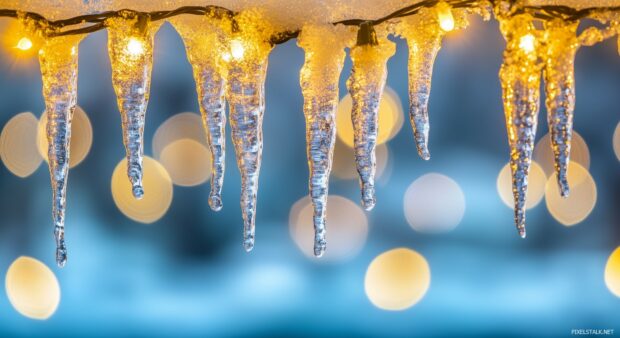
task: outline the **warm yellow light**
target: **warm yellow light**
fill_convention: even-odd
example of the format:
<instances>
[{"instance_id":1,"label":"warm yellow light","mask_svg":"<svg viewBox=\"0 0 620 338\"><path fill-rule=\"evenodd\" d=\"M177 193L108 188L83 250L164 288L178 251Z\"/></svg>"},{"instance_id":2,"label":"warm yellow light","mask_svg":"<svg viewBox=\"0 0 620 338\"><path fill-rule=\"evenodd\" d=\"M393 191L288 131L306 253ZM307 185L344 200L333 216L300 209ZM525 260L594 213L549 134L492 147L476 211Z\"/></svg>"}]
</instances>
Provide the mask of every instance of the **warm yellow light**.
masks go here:
<instances>
[{"instance_id":1,"label":"warm yellow light","mask_svg":"<svg viewBox=\"0 0 620 338\"><path fill-rule=\"evenodd\" d=\"M127 51L131 56L136 57L141 55L145 53L144 45L142 41L136 38L132 37L133 38L130 38L127 44Z\"/></svg>"},{"instance_id":2,"label":"warm yellow light","mask_svg":"<svg viewBox=\"0 0 620 338\"><path fill-rule=\"evenodd\" d=\"M231 55L234 59L239 60L243 58L245 51L243 44L240 40L235 39L231 41Z\"/></svg>"},{"instance_id":3,"label":"warm yellow light","mask_svg":"<svg viewBox=\"0 0 620 338\"><path fill-rule=\"evenodd\" d=\"M534 52L535 48L535 37L531 33L525 34L527 35L522 36L519 42L519 48L521 48L524 52L529 53L530 53Z\"/></svg>"},{"instance_id":4,"label":"warm yellow light","mask_svg":"<svg viewBox=\"0 0 620 338\"><path fill-rule=\"evenodd\" d=\"M33 44L31 40L27 37L22 37L17 43L16 48L21 50L24 51L30 50L33 46Z\"/></svg>"},{"instance_id":5,"label":"warm yellow light","mask_svg":"<svg viewBox=\"0 0 620 338\"><path fill-rule=\"evenodd\" d=\"M42 158L37 149L37 119L31 112L25 112L16 115L7 122L0 135L0 159L9 171L20 177L26 177L32 174L38 168L42 161Z\"/></svg>"},{"instance_id":6,"label":"warm yellow light","mask_svg":"<svg viewBox=\"0 0 620 338\"><path fill-rule=\"evenodd\" d=\"M554 163L554 156L551 144L551 135L548 133L540 139L536 144L534 150L533 158L542 168L545 172L547 176L551 176L555 172ZM579 164L583 167L588 170L590 166L590 154L588 146L585 141L579 133L573 130L572 137L570 155L570 162L575 162Z\"/></svg>"},{"instance_id":7,"label":"warm yellow light","mask_svg":"<svg viewBox=\"0 0 620 338\"><path fill-rule=\"evenodd\" d=\"M607 288L615 295L620 298L620 247L617 247L609 257L605 268L605 272L604 277Z\"/></svg>"},{"instance_id":8,"label":"warm yellow light","mask_svg":"<svg viewBox=\"0 0 620 338\"><path fill-rule=\"evenodd\" d=\"M367 270L364 283L366 293L371 302L379 308L393 311L404 310L414 305L421 300L427 291L430 285L431 275L429 266L425 258L415 251L405 248L397 248L383 253L375 258L370 264Z\"/></svg>"},{"instance_id":9,"label":"warm yellow light","mask_svg":"<svg viewBox=\"0 0 620 338\"><path fill-rule=\"evenodd\" d=\"M455 25L454 18L449 5L444 2L439 2L436 7L440 27L443 31L448 32L453 30Z\"/></svg>"},{"instance_id":10,"label":"warm yellow light","mask_svg":"<svg viewBox=\"0 0 620 338\"><path fill-rule=\"evenodd\" d=\"M45 264L31 257L22 256L15 260L10 266L6 274L5 283L5 287L8 298L12 306L21 314L29 318L43 320L49 318L56 310L60 301L60 289L58 281L55 275Z\"/></svg>"},{"instance_id":11,"label":"warm yellow light","mask_svg":"<svg viewBox=\"0 0 620 338\"><path fill-rule=\"evenodd\" d=\"M126 176L127 161L124 158L116 167L112 175L111 188L113 200L120 211L132 220L147 224L155 222L164 216L171 204L173 197L173 187L171 179L165 168L157 161L145 155L143 165L144 172L143 183L145 193L143 198L139 200L134 198L131 191L131 185Z\"/></svg>"},{"instance_id":12,"label":"warm yellow light","mask_svg":"<svg viewBox=\"0 0 620 338\"><path fill-rule=\"evenodd\" d=\"M545 194L547 179L545 172L541 166L536 162L532 160L528 180L528 189L526 195L526 209L530 209L536 207L542 200ZM511 209L514 209L514 199L512 189L512 182L510 166L508 162L501 170L496 181L496 187L500 198L505 205Z\"/></svg>"},{"instance_id":13,"label":"warm yellow light","mask_svg":"<svg viewBox=\"0 0 620 338\"><path fill-rule=\"evenodd\" d=\"M366 242L368 231L368 220L363 210L355 203L346 198L340 196L328 195L327 233L328 248L320 260L315 259L313 247L314 232L313 223L313 207L310 198L306 196L295 203L291 208L289 216L289 230L291 236L303 254L317 262L332 261L344 261L352 258L358 254Z\"/></svg>"},{"instance_id":14,"label":"warm yellow light","mask_svg":"<svg viewBox=\"0 0 620 338\"><path fill-rule=\"evenodd\" d=\"M208 148L200 142L189 138L184 138L170 143L161 151L159 159L160 163L166 168L174 184L181 186L197 186L207 181L211 174L211 161L210 152Z\"/></svg>"},{"instance_id":15,"label":"warm yellow light","mask_svg":"<svg viewBox=\"0 0 620 338\"><path fill-rule=\"evenodd\" d=\"M404 121L404 115L400 98L394 90L386 86L382 95L379 108L378 119L378 125L377 145L382 144L390 140L399 132L403 125ZM354 139L353 126L351 118L352 102L351 94L348 94L342 98L338 105L337 116L337 135L340 140L344 142L347 146L352 148L354 145Z\"/></svg>"},{"instance_id":16,"label":"warm yellow light","mask_svg":"<svg viewBox=\"0 0 620 338\"><path fill-rule=\"evenodd\" d=\"M587 169L575 162L570 162L568 170L568 181L570 185L570 195L565 198L560 195L555 173L551 176L547 182L545 190L545 200L549 213L560 223L566 226L573 226L583 221L591 212L595 206L597 198L597 191L595 182Z\"/></svg>"}]
</instances>

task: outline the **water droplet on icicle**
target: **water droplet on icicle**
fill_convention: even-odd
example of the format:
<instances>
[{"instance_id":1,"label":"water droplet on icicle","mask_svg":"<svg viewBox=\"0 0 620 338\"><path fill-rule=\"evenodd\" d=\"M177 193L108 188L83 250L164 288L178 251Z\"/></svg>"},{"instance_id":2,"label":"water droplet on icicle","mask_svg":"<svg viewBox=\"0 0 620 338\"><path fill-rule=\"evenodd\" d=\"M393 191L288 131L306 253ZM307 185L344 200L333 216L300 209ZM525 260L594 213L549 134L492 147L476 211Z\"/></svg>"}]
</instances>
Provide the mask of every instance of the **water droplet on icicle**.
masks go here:
<instances>
[{"instance_id":1,"label":"water droplet on icicle","mask_svg":"<svg viewBox=\"0 0 620 338\"><path fill-rule=\"evenodd\" d=\"M441 47L442 39L446 32L447 26L452 30L456 28L464 28L468 23L463 10L452 10L444 3L440 3L439 8L423 9L417 15L404 18L398 27L398 34L405 38L409 47L408 68L409 115L419 156L425 160L430 160L430 153L428 149L428 141L430 126L428 112L428 106L430 94L433 66L437 55ZM445 21L450 19L449 25ZM450 17L446 18L448 12Z\"/></svg>"},{"instance_id":2,"label":"water droplet on icicle","mask_svg":"<svg viewBox=\"0 0 620 338\"><path fill-rule=\"evenodd\" d=\"M568 197L569 193L569 184L567 178L567 171L570 158L571 142L573 126L573 114L575 106L575 92L574 61L579 45L576 34L577 23L566 23L559 20L547 23L545 31L546 46L544 74L547 112L551 143L554 156L555 169L561 196Z\"/></svg>"},{"instance_id":3,"label":"water droplet on icicle","mask_svg":"<svg viewBox=\"0 0 620 338\"><path fill-rule=\"evenodd\" d=\"M212 210L219 211L222 207L222 193L225 165L225 128L226 124L225 97L226 78L227 66L224 59L227 52L224 39L225 25L230 24L228 20L204 16L200 17L190 16L181 16L170 19L183 39L186 49L188 61L192 65L203 123L206 133L212 161L211 191L209 198L209 204Z\"/></svg>"},{"instance_id":4,"label":"water droplet on icicle","mask_svg":"<svg viewBox=\"0 0 620 338\"><path fill-rule=\"evenodd\" d=\"M143 198L144 190L142 185L143 169L143 136L146 112L149 98L153 53L154 36L161 24L152 22L145 16L137 16L126 12L126 16L111 18L105 22L108 29L108 48L112 69L112 80L122 121L123 136L128 162L127 174L132 186L133 196L138 199Z\"/></svg>"},{"instance_id":5,"label":"water droplet on icicle","mask_svg":"<svg viewBox=\"0 0 620 338\"><path fill-rule=\"evenodd\" d=\"M342 37L349 32L345 27L328 25L319 26L305 25L298 40L298 45L305 50L305 62L300 73L300 83L304 100L304 112L306 123L306 149L310 174L309 181L309 187L313 208L313 223L315 231L314 242L314 255L318 257L322 256L326 248L325 236L326 232L326 215L329 181L333 160L333 153L336 135L336 115L339 99L339 78L344 63L346 40Z\"/></svg>"},{"instance_id":6,"label":"water droplet on icicle","mask_svg":"<svg viewBox=\"0 0 620 338\"><path fill-rule=\"evenodd\" d=\"M246 11L239 14L235 17L239 31L230 43L229 71L226 87L226 98L229 102L231 131L237 160L237 164L241 174L241 198L240 202L244 224L244 249L249 252L253 249L255 238L255 219L259 174L261 163L263 143L262 130L262 124L265 107L264 86L268 61L268 56L272 48L268 40L273 30L257 11Z\"/></svg>"},{"instance_id":7,"label":"water droplet on icicle","mask_svg":"<svg viewBox=\"0 0 620 338\"><path fill-rule=\"evenodd\" d=\"M537 42L531 17L525 14L515 16L511 18L500 18L500 29L507 41L506 49L504 53L504 60L499 73L503 91L503 101L510 148L510 164L512 175L512 186L515 209L515 221L518 232L523 239L526 235L525 226L526 195L528 186L528 179L533 153L539 107L539 95L541 64L538 60Z\"/></svg>"},{"instance_id":8,"label":"water droplet on icicle","mask_svg":"<svg viewBox=\"0 0 620 338\"><path fill-rule=\"evenodd\" d=\"M383 36L378 38L371 24L363 24L358 33L358 41L356 46L351 49L352 68L351 75L346 83L352 98L352 110L351 115L354 132L354 147L357 170L359 174L363 207L367 210L371 210L376 202L374 185L376 165L375 149L378 131L378 117L379 105L387 77L387 61L395 52L395 44Z\"/></svg>"},{"instance_id":9,"label":"water droplet on icicle","mask_svg":"<svg viewBox=\"0 0 620 338\"><path fill-rule=\"evenodd\" d=\"M58 266L62 267L66 264L67 252L64 235L64 230L66 199L66 191L69 167L71 130L71 124L77 101L78 47L82 36L67 36L47 39L39 54L39 59L42 76L44 101L47 117L48 161L51 180L53 199L53 211L54 233L56 244L56 261Z\"/></svg>"}]
</instances>

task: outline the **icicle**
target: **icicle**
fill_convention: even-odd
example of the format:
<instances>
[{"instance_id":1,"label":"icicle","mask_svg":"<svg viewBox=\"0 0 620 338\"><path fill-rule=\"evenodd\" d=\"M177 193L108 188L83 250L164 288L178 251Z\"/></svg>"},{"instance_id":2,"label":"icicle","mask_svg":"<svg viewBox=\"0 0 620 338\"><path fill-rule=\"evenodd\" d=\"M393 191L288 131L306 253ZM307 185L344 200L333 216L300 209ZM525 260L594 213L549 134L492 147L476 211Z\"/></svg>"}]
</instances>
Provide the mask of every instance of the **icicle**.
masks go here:
<instances>
[{"instance_id":1,"label":"icicle","mask_svg":"<svg viewBox=\"0 0 620 338\"><path fill-rule=\"evenodd\" d=\"M82 36L68 36L48 38L39 53L39 59L42 76L43 93L47 115L48 161L51 180L53 199L53 211L54 233L56 244L56 261L58 266L62 267L66 264L67 252L64 236L64 229L66 198L66 191L69 167L71 130L71 123L77 100L78 48Z\"/></svg>"},{"instance_id":2,"label":"icicle","mask_svg":"<svg viewBox=\"0 0 620 338\"><path fill-rule=\"evenodd\" d=\"M503 101L510 148L510 165L512 173L512 182L515 210L515 221L518 232L523 239L526 235L525 226L525 208L528 179L535 139L539 106L539 93L541 65L538 59L537 50L537 40L530 16L525 14L507 18L499 17L501 30L507 42L503 63L500 70L499 75L503 91Z\"/></svg>"},{"instance_id":3,"label":"icicle","mask_svg":"<svg viewBox=\"0 0 620 338\"><path fill-rule=\"evenodd\" d=\"M575 104L574 63L575 55L579 46L578 40L576 35L577 23L565 23L561 20L547 22L545 33L546 48L544 72L546 100L546 104L548 115L548 122L551 138L551 143L554 155L556 173L561 195L566 198L569 193L569 185L567 179L567 171L570 155L573 120L573 115Z\"/></svg>"},{"instance_id":4,"label":"icicle","mask_svg":"<svg viewBox=\"0 0 620 338\"><path fill-rule=\"evenodd\" d=\"M435 59L441 47L442 39L446 32L456 28L463 28L468 24L464 10L451 10L446 3L441 2L434 9L422 9L417 15L404 18L399 27L399 34L406 39L409 49L408 66L409 112L410 121L412 125L417 149L420 157L425 160L430 160L430 153L428 149L428 141L430 126L428 112L428 106L430 94L433 67ZM447 14L453 14L452 18Z\"/></svg>"},{"instance_id":5,"label":"icicle","mask_svg":"<svg viewBox=\"0 0 620 338\"><path fill-rule=\"evenodd\" d=\"M108 48L112 69L112 80L122 121L123 139L125 146L128 166L127 171L132 187L132 192L135 198L139 199L143 197L144 191L142 186L143 138L146 111L149 97L151 72L153 59L153 39L161 23L151 23L148 16L137 16L132 12L125 12L123 17L107 19L106 24L108 28Z\"/></svg>"},{"instance_id":6,"label":"icicle","mask_svg":"<svg viewBox=\"0 0 620 338\"><path fill-rule=\"evenodd\" d=\"M200 109L209 147L211 152L212 166L211 188L209 203L212 210L219 211L223 207L221 198L225 166L225 134L226 118L224 93L226 84L227 67L224 58L230 56L225 46L224 33L231 22L224 17L216 17L216 13L204 17L188 16L172 17L171 21L183 39L186 48L187 58L192 66L199 102Z\"/></svg>"},{"instance_id":7,"label":"icicle","mask_svg":"<svg viewBox=\"0 0 620 338\"><path fill-rule=\"evenodd\" d=\"M244 247L246 251L250 251L254 248L256 206L259 174L263 147L262 124L265 106L264 91L264 84L268 61L268 56L272 48L268 41L273 29L264 21L259 13L253 11L242 12L235 17L238 29L233 40L230 41L230 56L228 79L226 86L226 97L229 103L232 138L236 152L237 164L241 174L241 207L244 224Z\"/></svg>"},{"instance_id":8,"label":"icicle","mask_svg":"<svg viewBox=\"0 0 620 338\"><path fill-rule=\"evenodd\" d=\"M378 110L387 75L386 61L395 53L395 44L383 36L378 39L371 23L362 24L358 33L357 45L351 50L352 68L351 75L346 83L352 98L352 111L351 115L354 132L354 142L356 165L360 180L362 195L362 205L367 210L371 210L375 204L374 178L376 166L375 149L378 132Z\"/></svg>"},{"instance_id":9,"label":"icicle","mask_svg":"<svg viewBox=\"0 0 620 338\"><path fill-rule=\"evenodd\" d=\"M300 73L300 83L304 100L304 112L306 123L306 148L310 175L309 180L309 190L314 210L313 221L315 231L314 246L314 255L320 257L326 249L326 228L325 223L330 172L331 172L336 133L336 113L339 100L339 78L344 63L346 40L342 36L349 32L345 27L328 25L305 25L297 42L305 52L305 62Z\"/></svg>"}]
</instances>

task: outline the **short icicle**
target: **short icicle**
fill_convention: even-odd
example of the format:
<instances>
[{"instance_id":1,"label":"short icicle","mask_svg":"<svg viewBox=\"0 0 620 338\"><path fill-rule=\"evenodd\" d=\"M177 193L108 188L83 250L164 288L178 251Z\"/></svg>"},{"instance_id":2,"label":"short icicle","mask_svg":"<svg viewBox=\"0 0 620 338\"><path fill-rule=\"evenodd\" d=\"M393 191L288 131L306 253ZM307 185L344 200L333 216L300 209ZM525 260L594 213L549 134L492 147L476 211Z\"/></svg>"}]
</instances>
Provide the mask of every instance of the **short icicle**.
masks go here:
<instances>
[{"instance_id":1,"label":"short icicle","mask_svg":"<svg viewBox=\"0 0 620 338\"><path fill-rule=\"evenodd\" d=\"M531 16L523 14L507 18L499 17L501 30L507 42L504 58L499 74L503 92L503 102L510 149L510 164L512 175L512 186L515 209L515 221L518 232L523 239L526 235L525 224L526 195L528 187L528 177L530 169L536 133L540 97L539 92L541 70L542 66L538 59L538 38L534 29Z\"/></svg>"},{"instance_id":2,"label":"short icicle","mask_svg":"<svg viewBox=\"0 0 620 338\"><path fill-rule=\"evenodd\" d=\"M123 139L126 150L128 168L127 172L132 188L133 196L138 199L143 198L144 192L142 184L143 170L142 166L144 149L143 136L146 112L149 98L153 53L154 36L161 23L151 23L147 15L139 15L129 12L121 12L123 16L106 20L106 25L108 29L108 48L112 69L112 80L122 121Z\"/></svg>"},{"instance_id":3,"label":"short icicle","mask_svg":"<svg viewBox=\"0 0 620 338\"><path fill-rule=\"evenodd\" d=\"M356 167L359 175L363 208L370 211L376 203L374 183L375 179L376 163L375 150L378 132L378 121L379 105L386 81L387 75L387 61L395 52L395 44L382 35L378 38L374 29L370 23L363 23L358 31L357 45L351 49L352 69L351 74L347 82L347 86L352 98L352 110L351 115L354 134L354 144Z\"/></svg>"},{"instance_id":4,"label":"short icicle","mask_svg":"<svg viewBox=\"0 0 620 338\"><path fill-rule=\"evenodd\" d=\"M555 169L561 196L565 197L569 196L569 183L567 179L568 166L570 159L570 154L573 125L573 116L575 105L575 93L574 60L579 44L576 32L578 23L565 23L560 20L546 22L545 31L546 52L544 62L544 74L548 125L550 133L551 144L554 156Z\"/></svg>"},{"instance_id":5,"label":"short icicle","mask_svg":"<svg viewBox=\"0 0 620 338\"><path fill-rule=\"evenodd\" d=\"M222 191L225 167L225 130L226 124L225 95L227 65L225 59L231 56L225 45L225 39L231 22L217 13L211 13L203 17L189 16L172 17L171 22L182 37L185 45L188 60L192 66L203 123L206 133L212 161L211 189L209 199L209 204L212 210L219 211L222 207Z\"/></svg>"},{"instance_id":6,"label":"short icicle","mask_svg":"<svg viewBox=\"0 0 620 338\"><path fill-rule=\"evenodd\" d=\"M235 18L238 30L232 40L228 41L230 49L230 56L228 76L226 87L226 98L229 102L232 137L236 155L237 163L241 176L241 193L240 204L244 223L243 230L245 250L249 252L253 249L255 240L255 219L259 174L261 163L263 143L262 124L265 107L264 86L268 61L268 56L272 48L268 40L273 32L272 27L264 20L259 12L253 11L247 11L239 13Z\"/></svg>"},{"instance_id":7,"label":"short icicle","mask_svg":"<svg viewBox=\"0 0 620 338\"><path fill-rule=\"evenodd\" d=\"M329 176L331 171L336 134L336 113L339 100L339 78L344 63L346 39L342 37L351 31L342 26L327 25L305 25L297 43L305 52L305 62L300 73L300 83L304 100L304 114L306 122L306 149L310 174L309 181L309 190L313 208L313 223L315 232L314 243L314 256L321 257L326 249L326 219Z\"/></svg>"},{"instance_id":8,"label":"short icicle","mask_svg":"<svg viewBox=\"0 0 620 338\"><path fill-rule=\"evenodd\" d=\"M425 160L430 160L430 153L428 147L428 142L430 127L428 109L431 87L431 83L434 63L441 46L443 37L446 33L445 29L460 29L468 26L465 10L452 10L445 2L441 2L434 8L422 9L417 15L403 18L397 29L398 35L402 36L407 42L409 50L408 63L409 118L412 126L416 145L419 156ZM442 26L439 19L448 14L452 24Z\"/></svg>"},{"instance_id":9,"label":"short icicle","mask_svg":"<svg viewBox=\"0 0 620 338\"><path fill-rule=\"evenodd\" d=\"M65 229L64 225L65 221L66 192L69 169L71 130L71 124L77 100L78 50L78 45L81 40L82 36L59 37L48 38L39 53L39 59L42 76L44 101L47 117L48 162L51 180L53 199L53 211L54 233L56 244L56 262L59 267L64 267L67 259L67 250L64 237Z\"/></svg>"}]
</instances>

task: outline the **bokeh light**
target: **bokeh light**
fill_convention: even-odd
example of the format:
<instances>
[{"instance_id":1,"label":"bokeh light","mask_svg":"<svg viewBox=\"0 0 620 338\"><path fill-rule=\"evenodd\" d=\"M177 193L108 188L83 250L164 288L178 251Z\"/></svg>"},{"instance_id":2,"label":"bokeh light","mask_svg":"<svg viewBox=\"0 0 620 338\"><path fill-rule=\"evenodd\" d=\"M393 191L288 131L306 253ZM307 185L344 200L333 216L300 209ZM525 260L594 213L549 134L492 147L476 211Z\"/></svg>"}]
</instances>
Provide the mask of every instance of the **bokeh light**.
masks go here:
<instances>
[{"instance_id":1,"label":"bokeh light","mask_svg":"<svg viewBox=\"0 0 620 338\"><path fill-rule=\"evenodd\" d=\"M378 131L377 144L381 144L387 142L397 134L403 126L404 118L401 100L396 92L392 89L386 86L384 90L380 104L378 116ZM338 106L337 117L337 132L338 138L344 142L348 147L353 147L354 141L353 127L351 119L352 101L350 94L347 94L340 102Z\"/></svg>"},{"instance_id":2,"label":"bokeh light","mask_svg":"<svg viewBox=\"0 0 620 338\"><path fill-rule=\"evenodd\" d=\"M30 175L38 168L42 161L42 158L37 149L37 128L38 120L31 112L23 112L10 119L4 127L0 136L0 157L7 169L17 176L22 177L26 177Z\"/></svg>"},{"instance_id":3,"label":"bokeh light","mask_svg":"<svg viewBox=\"0 0 620 338\"><path fill-rule=\"evenodd\" d=\"M536 207L542 200L545 194L547 180L547 176L542 168L536 161L532 161L532 163L528 179L528 190L526 196L526 209L530 209ZM514 208L514 199L512 189L512 179L510 165L508 163L501 169L496 182L496 187L499 195L503 203L507 206L512 209Z\"/></svg>"},{"instance_id":4,"label":"bokeh light","mask_svg":"<svg viewBox=\"0 0 620 338\"><path fill-rule=\"evenodd\" d=\"M211 174L211 159L209 150L203 144L191 139L181 139L170 143L164 148L160 154L159 161L167 170L174 184L182 186L195 186L203 183L207 181Z\"/></svg>"},{"instance_id":5,"label":"bokeh light","mask_svg":"<svg viewBox=\"0 0 620 338\"><path fill-rule=\"evenodd\" d=\"M327 231L326 238L328 245L326 252L319 261L342 261L353 257L360 251L366 241L368 233L368 220L363 210L355 203L341 196L329 195L326 222ZM289 216L289 229L291 237L299 248L306 256L314 258L313 243L314 245L313 209L310 198L306 196L295 203L292 207Z\"/></svg>"},{"instance_id":6,"label":"bokeh light","mask_svg":"<svg viewBox=\"0 0 620 338\"><path fill-rule=\"evenodd\" d=\"M582 166L572 161L569 165L567 178L570 186L570 195L566 198L561 197L555 173L547 180L545 191L545 198L547 207L551 215L560 223L567 226L571 226L579 223L585 219L591 212L596 204L597 196L597 190L595 182L589 172Z\"/></svg>"},{"instance_id":7,"label":"bokeh light","mask_svg":"<svg viewBox=\"0 0 620 338\"><path fill-rule=\"evenodd\" d=\"M157 161L145 155L143 165L143 185L145 193L143 198L139 200L132 195L131 185L127 177L127 163L125 158L115 168L112 176L111 185L111 189L114 202L120 211L129 218L138 222L145 223L152 223L160 219L167 211L172 201L173 195L173 188L171 179L165 168Z\"/></svg>"},{"instance_id":8,"label":"bokeh light","mask_svg":"<svg viewBox=\"0 0 620 338\"><path fill-rule=\"evenodd\" d=\"M612 293L618 297L620 297L620 245L612 253L609 257L606 264L604 276L606 286Z\"/></svg>"},{"instance_id":9,"label":"bokeh light","mask_svg":"<svg viewBox=\"0 0 620 338\"><path fill-rule=\"evenodd\" d=\"M613 135L613 148L617 158L620 162L620 123L617 124L619 125L617 125Z\"/></svg>"},{"instance_id":10,"label":"bokeh light","mask_svg":"<svg viewBox=\"0 0 620 338\"><path fill-rule=\"evenodd\" d=\"M29 318L43 320L48 318L54 314L60 302L60 289L58 281L55 275L45 264L31 257L21 256L14 261L7 270L5 281L5 287L8 298L12 306L21 314Z\"/></svg>"},{"instance_id":11,"label":"bokeh light","mask_svg":"<svg viewBox=\"0 0 620 338\"><path fill-rule=\"evenodd\" d=\"M354 179L358 179L358 173L356 168L354 151L343 143L339 138L336 142L332 167L332 175L337 178L347 180ZM388 172L389 156L389 150L387 144L381 144L376 147L376 172L375 176L377 179L381 178L383 174Z\"/></svg>"},{"instance_id":12,"label":"bokeh light","mask_svg":"<svg viewBox=\"0 0 620 338\"><path fill-rule=\"evenodd\" d=\"M75 167L85 159L91 149L93 138L93 130L90 120L88 116L81 107L77 106L74 113L71 130L70 156L69 163L71 168ZM45 111L41 116L38 124L37 143L38 151L46 162L48 158L48 142L46 132L47 118L47 114Z\"/></svg>"},{"instance_id":13,"label":"bokeh light","mask_svg":"<svg viewBox=\"0 0 620 338\"><path fill-rule=\"evenodd\" d=\"M421 300L426 293L430 285L431 274L429 266L425 258L415 251L405 248L397 248L385 252L376 257L370 264L365 275L365 292L371 302L380 309L396 311L406 309L414 305Z\"/></svg>"},{"instance_id":14,"label":"bokeh light","mask_svg":"<svg viewBox=\"0 0 620 338\"><path fill-rule=\"evenodd\" d=\"M152 144L153 156L154 158L159 159L162 151L166 146L175 141L182 139L191 139L201 143L207 147L205 133L200 115L190 112L185 112L183 113L175 114L159 126L154 135Z\"/></svg>"},{"instance_id":15,"label":"bokeh light","mask_svg":"<svg viewBox=\"0 0 620 338\"><path fill-rule=\"evenodd\" d=\"M548 133L539 140L535 146L533 158L541 167L544 171L548 178L550 176L555 172L554 163L554 157L551 145L550 134ZM573 131L571 146L570 161L578 163L587 170L590 168L590 154L589 149L583 138L575 131Z\"/></svg>"},{"instance_id":16,"label":"bokeh light","mask_svg":"<svg viewBox=\"0 0 620 338\"><path fill-rule=\"evenodd\" d=\"M447 176L435 173L430 173L420 177L416 180L407 188L404 198L404 211L407 221L411 227L417 231L425 233L437 233L450 231L456 227L461 221L465 211L465 197L458 183Z\"/></svg>"}]
</instances>

